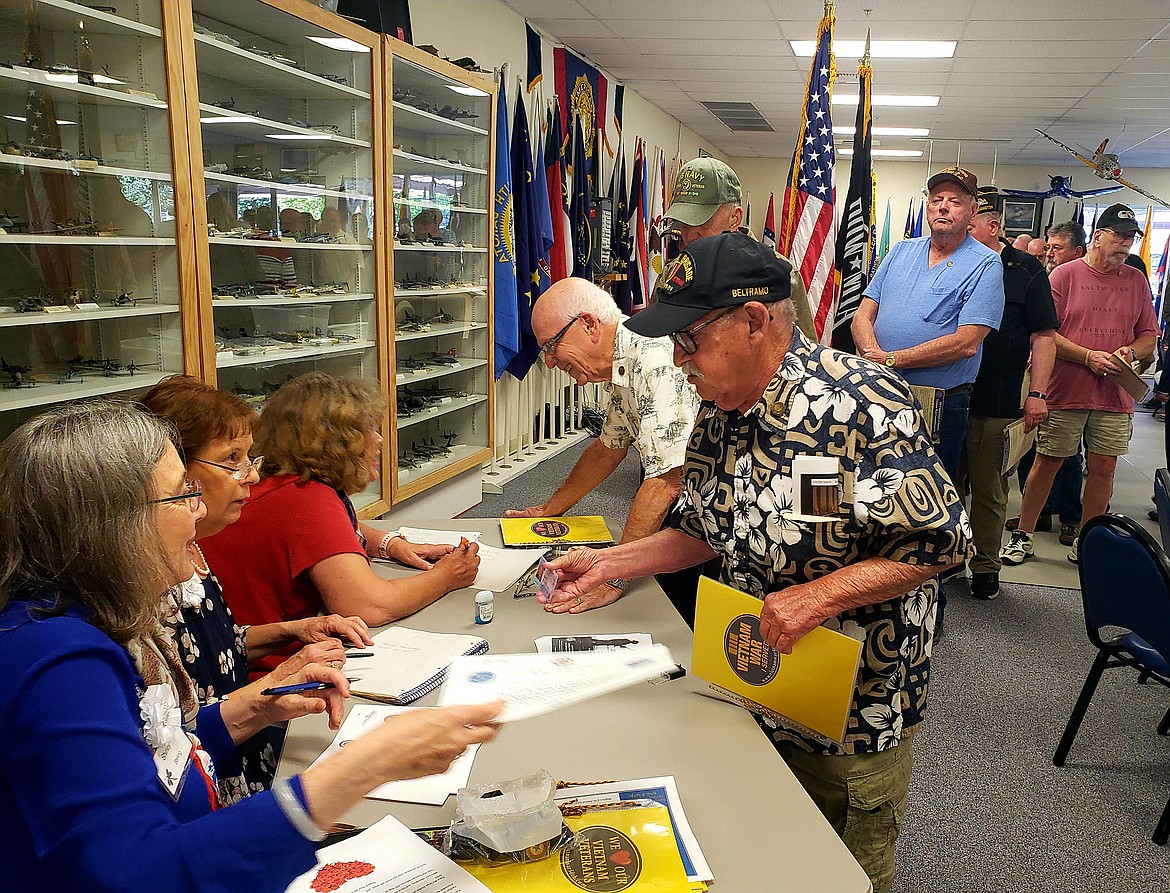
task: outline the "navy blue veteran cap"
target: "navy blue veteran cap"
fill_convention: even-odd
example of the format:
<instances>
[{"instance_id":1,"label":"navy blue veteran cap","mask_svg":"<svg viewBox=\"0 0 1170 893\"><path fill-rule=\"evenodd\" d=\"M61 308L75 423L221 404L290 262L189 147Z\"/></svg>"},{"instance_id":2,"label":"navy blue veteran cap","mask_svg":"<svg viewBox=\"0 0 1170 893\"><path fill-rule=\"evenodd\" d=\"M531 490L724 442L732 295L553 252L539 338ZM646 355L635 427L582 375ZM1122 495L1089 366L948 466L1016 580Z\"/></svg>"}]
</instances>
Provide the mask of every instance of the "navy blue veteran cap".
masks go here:
<instances>
[{"instance_id":1,"label":"navy blue veteran cap","mask_svg":"<svg viewBox=\"0 0 1170 893\"><path fill-rule=\"evenodd\" d=\"M1108 229L1123 235L1128 235L1138 232L1141 228L1132 209L1123 204L1117 203L1106 208L1095 221L1094 230Z\"/></svg>"},{"instance_id":2,"label":"navy blue veteran cap","mask_svg":"<svg viewBox=\"0 0 1170 893\"><path fill-rule=\"evenodd\" d=\"M662 337L687 328L713 310L739 306L752 301L767 303L790 297L792 266L772 249L747 234L730 232L699 239L689 245L659 276L654 303L625 322L626 327L638 334L650 337Z\"/></svg>"}]
</instances>

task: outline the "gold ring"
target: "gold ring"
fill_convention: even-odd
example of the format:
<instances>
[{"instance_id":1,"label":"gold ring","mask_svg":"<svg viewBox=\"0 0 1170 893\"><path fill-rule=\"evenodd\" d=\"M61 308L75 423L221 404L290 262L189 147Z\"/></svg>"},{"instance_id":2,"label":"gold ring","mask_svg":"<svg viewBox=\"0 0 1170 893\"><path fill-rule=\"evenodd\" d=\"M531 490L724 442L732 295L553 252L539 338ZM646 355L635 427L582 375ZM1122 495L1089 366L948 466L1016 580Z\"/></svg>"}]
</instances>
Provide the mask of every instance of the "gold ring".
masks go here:
<instances>
[{"instance_id":1,"label":"gold ring","mask_svg":"<svg viewBox=\"0 0 1170 893\"><path fill-rule=\"evenodd\" d=\"M331 668L338 669L341 667L341 662L337 661L332 661L328 664Z\"/></svg>"},{"instance_id":2,"label":"gold ring","mask_svg":"<svg viewBox=\"0 0 1170 893\"><path fill-rule=\"evenodd\" d=\"M577 607L578 606L580 606L583 602L583 598L579 596L576 600Z\"/></svg>"}]
</instances>

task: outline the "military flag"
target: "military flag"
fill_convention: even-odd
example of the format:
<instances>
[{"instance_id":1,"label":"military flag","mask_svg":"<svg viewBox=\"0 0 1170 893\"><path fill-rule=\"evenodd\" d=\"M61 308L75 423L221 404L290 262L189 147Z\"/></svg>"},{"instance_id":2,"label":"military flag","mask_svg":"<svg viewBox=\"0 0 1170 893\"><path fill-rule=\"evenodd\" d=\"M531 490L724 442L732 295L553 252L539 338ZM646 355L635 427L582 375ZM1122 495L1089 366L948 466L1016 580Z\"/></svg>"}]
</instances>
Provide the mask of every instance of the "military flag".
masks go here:
<instances>
[{"instance_id":1,"label":"military flag","mask_svg":"<svg viewBox=\"0 0 1170 893\"><path fill-rule=\"evenodd\" d=\"M613 293L616 304L623 314L630 315L632 311L632 292L630 279L631 239L631 229L629 217L628 186L624 153L619 152L618 166L614 168L617 181L615 201L613 207L613 224L611 248L613 259L613 271L618 277L615 281Z\"/></svg>"},{"instance_id":2,"label":"military flag","mask_svg":"<svg viewBox=\"0 0 1170 893\"><path fill-rule=\"evenodd\" d=\"M1147 216L1139 251L1139 255L1144 264L1147 275L1152 266L1151 259L1151 254L1152 248L1151 244L1152 239L1153 217L1154 207L1150 205L1147 211Z\"/></svg>"},{"instance_id":3,"label":"military flag","mask_svg":"<svg viewBox=\"0 0 1170 893\"><path fill-rule=\"evenodd\" d=\"M581 59L566 48L559 47L554 49L555 86L561 115L562 132L568 133L573 116L581 117L584 125L582 131L584 175L591 179L596 172L600 174L600 164L596 162L596 150L606 136L609 83L598 69Z\"/></svg>"},{"instance_id":4,"label":"military flag","mask_svg":"<svg viewBox=\"0 0 1170 893\"><path fill-rule=\"evenodd\" d=\"M525 21L527 53L527 63L526 92L530 93L542 79L542 47L540 35Z\"/></svg>"},{"instance_id":5,"label":"military flag","mask_svg":"<svg viewBox=\"0 0 1170 893\"><path fill-rule=\"evenodd\" d=\"M911 238L918 238L922 236L923 232L923 223L925 200L920 200L918 210L911 232Z\"/></svg>"},{"instance_id":6,"label":"military flag","mask_svg":"<svg viewBox=\"0 0 1170 893\"><path fill-rule=\"evenodd\" d=\"M545 144L545 173L553 235L553 245L549 253L550 278L553 283L567 277L571 269L571 252L568 234L569 229L567 193L565 186L565 170L566 166L565 143L560 124L560 117L554 105L550 103L547 113L547 136Z\"/></svg>"},{"instance_id":7,"label":"military flag","mask_svg":"<svg viewBox=\"0 0 1170 893\"><path fill-rule=\"evenodd\" d=\"M663 149L655 147L653 166L647 177L648 199L648 220L647 233L649 265L648 264L647 294L653 296L657 280L664 267L662 230L664 226L663 216L666 205L666 188L665 153Z\"/></svg>"},{"instance_id":8,"label":"military flag","mask_svg":"<svg viewBox=\"0 0 1170 893\"><path fill-rule=\"evenodd\" d=\"M809 71L798 138L790 168L781 214L778 248L780 252L790 259L805 283L818 337L823 339L835 297L834 254L836 236L834 170L834 149L830 105L834 64L831 46L835 18L832 0L826 0L823 17L818 27L817 46Z\"/></svg>"},{"instance_id":9,"label":"military flag","mask_svg":"<svg viewBox=\"0 0 1170 893\"><path fill-rule=\"evenodd\" d=\"M534 179L533 183L534 203L537 217L540 240L540 252L537 260L539 279L534 299L547 290L552 281L550 259L550 253L555 243L555 235L551 202L548 190L547 165L545 155L545 141L539 137L536 141L536 156L533 168Z\"/></svg>"},{"instance_id":10,"label":"military flag","mask_svg":"<svg viewBox=\"0 0 1170 893\"><path fill-rule=\"evenodd\" d=\"M762 233L762 243L773 249L776 249L776 238L774 212L774 194L770 193L769 201Z\"/></svg>"},{"instance_id":11,"label":"military flag","mask_svg":"<svg viewBox=\"0 0 1170 893\"><path fill-rule=\"evenodd\" d=\"M649 281L648 208L647 176L644 139L637 138L634 167L630 189L629 208L632 247L630 263L631 301L632 313L645 308L649 302L651 295L647 287Z\"/></svg>"},{"instance_id":12,"label":"military flag","mask_svg":"<svg viewBox=\"0 0 1170 893\"><path fill-rule=\"evenodd\" d=\"M513 211L515 222L517 309L519 348L508 364L507 371L518 379L523 379L540 353L531 325L531 307L539 293L540 278L539 265L543 249L540 233L539 212L536 205L535 177L524 94L518 91L511 144L511 172L513 188Z\"/></svg>"},{"instance_id":13,"label":"military flag","mask_svg":"<svg viewBox=\"0 0 1170 893\"><path fill-rule=\"evenodd\" d=\"M1167 242L1161 255L1155 275L1157 283L1157 288L1154 298L1154 307L1157 318L1162 322L1165 305L1168 259L1170 255L1170 235L1168 235Z\"/></svg>"},{"instance_id":14,"label":"military flag","mask_svg":"<svg viewBox=\"0 0 1170 893\"><path fill-rule=\"evenodd\" d=\"M883 261L889 250L890 244L891 216L891 203L888 197L884 220L883 231L879 245L876 261L874 268Z\"/></svg>"},{"instance_id":15,"label":"military flag","mask_svg":"<svg viewBox=\"0 0 1170 893\"><path fill-rule=\"evenodd\" d=\"M834 348L852 353L856 350L851 331L851 323L874 269L876 235L874 214L876 197L876 181L872 162L870 41L868 32L865 51L858 64L859 97L854 135L854 149L848 190L835 250L838 297L831 315L831 343Z\"/></svg>"},{"instance_id":16,"label":"military flag","mask_svg":"<svg viewBox=\"0 0 1170 893\"><path fill-rule=\"evenodd\" d=\"M585 143L585 133L589 128L589 123L574 115L572 126L573 157L571 170L570 219L570 239L573 250L572 276L593 281L594 265L592 254L592 227L590 215L592 200Z\"/></svg>"},{"instance_id":17,"label":"military flag","mask_svg":"<svg viewBox=\"0 0 1170 893\"><path fill-rule=\"evenodd\" d=\"M912 197L909 203L904 229L903 238L911 238L913 231L913 208L914 202Z\"/></svg>"},{"instance_id":18,"label":"military flag","mask_svg":"<svg viewBox=\"0 0 1170 893\"><path fill-rule=\"evenodd\" d=\"M506 88L505 78L501 76L498 94L495 142L495 186L493 208L492 245L494 269L494 300L495 378L499 379L520 349L520 337L517 298L517 271L515 251L511 159L508 136Z\"/></svg>"}]
</instances>

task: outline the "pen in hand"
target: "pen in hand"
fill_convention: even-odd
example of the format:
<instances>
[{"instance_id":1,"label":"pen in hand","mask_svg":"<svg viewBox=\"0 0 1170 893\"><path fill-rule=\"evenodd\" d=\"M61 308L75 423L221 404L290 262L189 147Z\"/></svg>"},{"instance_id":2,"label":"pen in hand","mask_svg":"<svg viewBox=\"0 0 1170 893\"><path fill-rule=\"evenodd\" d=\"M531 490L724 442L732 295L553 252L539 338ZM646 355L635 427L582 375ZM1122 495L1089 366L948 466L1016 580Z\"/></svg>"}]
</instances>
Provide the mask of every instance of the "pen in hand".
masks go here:
<instances>
[{"instance_id":1,"label":"pen in hand","mask_svg":"<svg viewBox=\"0 0 1170 893\"><path fill-rule=\"evenodd\" d=\"M314 691L320 691L335 688L334 684L330 682L312 681L273 687L262 690L260 694L264 696L276 696Z\"/></svg>"}]
</instances>

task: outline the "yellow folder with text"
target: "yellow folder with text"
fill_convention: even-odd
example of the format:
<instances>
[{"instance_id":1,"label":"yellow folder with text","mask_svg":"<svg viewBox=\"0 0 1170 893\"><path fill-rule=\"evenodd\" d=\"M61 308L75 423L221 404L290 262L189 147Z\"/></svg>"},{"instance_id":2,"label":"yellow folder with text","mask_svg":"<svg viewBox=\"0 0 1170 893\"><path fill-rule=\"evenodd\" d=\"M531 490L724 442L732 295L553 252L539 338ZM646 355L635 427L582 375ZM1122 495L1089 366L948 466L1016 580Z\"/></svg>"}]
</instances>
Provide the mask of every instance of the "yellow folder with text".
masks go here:
<instances>
[{"instance_id":1,"label":"yellow folder with text","mask_svg":"<svg viewBox=\"0 0 1170 893\"><path fill-rule=\"evenodd\" d=\"M715 690L754 712L773 715L838 743L843 741L854 693L863 642L824 627L817 627L796 642L790 655L781 654L762 640L758 623L763 601L705 577L699 578L694 634L693 673L711 683Z\"/></svg>"},{"instance_id":2,"label":"yellow folder with text","mask_svg":"<svg viewBox=\"0 0 1170 893\"><path fill-rule=\"evenodd\" d=\"M604 518L598 516L565 516L561 517L526 518L500 518L501 531L504 545L508 547L607 544L614 542Z\"/></svg>"}]
</instances>

